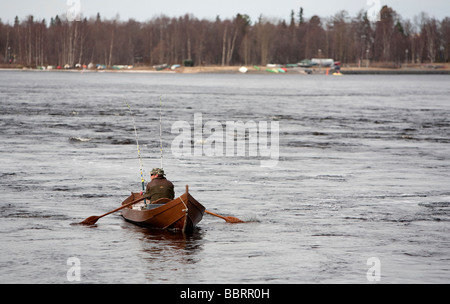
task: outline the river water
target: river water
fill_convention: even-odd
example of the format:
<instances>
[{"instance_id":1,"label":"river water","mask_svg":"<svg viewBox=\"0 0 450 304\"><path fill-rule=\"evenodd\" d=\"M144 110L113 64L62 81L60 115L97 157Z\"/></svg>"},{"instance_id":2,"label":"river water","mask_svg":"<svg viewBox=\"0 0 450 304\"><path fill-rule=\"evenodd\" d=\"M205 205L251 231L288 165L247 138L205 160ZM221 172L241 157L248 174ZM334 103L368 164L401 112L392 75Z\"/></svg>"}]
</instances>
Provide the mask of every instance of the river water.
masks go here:
<instances>
[{"instance_id":1,"label":"river water","mask_svg":"<svg viewBox=\"0 0 450 304\"><path fill-rule=\"evenodd\" d=\"M450 93L448 76L359 76L219 74L95 73L0 71L0 244L0 283L69 283L75 278L84 283L367 283L374 281L382 283L450 283ZM145 230L124 221L118 213L101 218L93 228L74 224L90 216L103 214L119 206L131 191L140 191L140 176L133 122L125 102L130 104L136 124L146 182L150 169L160 166L160 109L162 114L163 165L179 196L188 183L191 194L210 211L248 221L243 224L229 224L217 217L205 215L193 235ZM216 122L224 126L230 121L278 123L280 129L270 129L267 138L274 148L271 158L261 155L235 155L176 154L172 146L179 133L171 129L177 121L191 126L195 132L195 115L203 117L201 124ZM192 149L209 144L206 137L192 139ZM275 161L270 167L262 166L263 160Z\"/></svg>"}]
</instances>

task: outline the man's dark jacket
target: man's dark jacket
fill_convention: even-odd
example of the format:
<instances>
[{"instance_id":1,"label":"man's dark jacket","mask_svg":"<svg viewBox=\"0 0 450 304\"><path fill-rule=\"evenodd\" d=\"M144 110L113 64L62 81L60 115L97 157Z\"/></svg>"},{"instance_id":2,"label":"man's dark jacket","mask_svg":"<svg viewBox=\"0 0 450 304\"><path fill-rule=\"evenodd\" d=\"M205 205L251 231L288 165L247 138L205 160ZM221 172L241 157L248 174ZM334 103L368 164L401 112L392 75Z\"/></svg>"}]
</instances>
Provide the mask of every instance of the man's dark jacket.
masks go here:
<instances>
[{"instance_id":1,"label":"man's dark jacket","mask_svg":"<svg viewBox=\"0 0 450 304\"><path fill-rule=\"evenodd\" d=\"M175 194L174 191L174 185L168 180L164 177L160 176L155 178L148 183L146 188L146 192L144 196L149 199L150 199L150 203L152 203L157 200L161 198L165 198L174 199Z\"/></svg>"}]
</instances>

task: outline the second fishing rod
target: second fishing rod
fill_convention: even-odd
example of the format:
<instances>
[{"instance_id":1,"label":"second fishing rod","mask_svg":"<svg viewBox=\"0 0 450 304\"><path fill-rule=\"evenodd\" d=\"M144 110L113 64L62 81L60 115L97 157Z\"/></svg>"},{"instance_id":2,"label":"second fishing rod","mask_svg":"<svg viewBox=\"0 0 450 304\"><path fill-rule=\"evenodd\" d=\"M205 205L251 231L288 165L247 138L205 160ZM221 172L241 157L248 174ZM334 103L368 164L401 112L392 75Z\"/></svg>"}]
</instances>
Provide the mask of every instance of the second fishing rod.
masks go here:
<instances>
[{"instance_id":1,"label":"second fishing rod","mask_svg":"<svg viewBox=\"0 0 450 304\"><path fill-rule=\"evenodd\" d=\"M136 124L132 110L130 105L127 101L125 102L129 110L132 120L134 129L136 144L138 156L139 164L140 175L141 179L142 191L145 192L145 180L143 172L144 171L139 141ZM159 137L160 145L160 161L161 167L159 168L163 169L163 154L162 133L162 97L160 97L160 107L159 111L160 117L159 116L160 132L160 139Z\"/></svg>"}]
</instances>

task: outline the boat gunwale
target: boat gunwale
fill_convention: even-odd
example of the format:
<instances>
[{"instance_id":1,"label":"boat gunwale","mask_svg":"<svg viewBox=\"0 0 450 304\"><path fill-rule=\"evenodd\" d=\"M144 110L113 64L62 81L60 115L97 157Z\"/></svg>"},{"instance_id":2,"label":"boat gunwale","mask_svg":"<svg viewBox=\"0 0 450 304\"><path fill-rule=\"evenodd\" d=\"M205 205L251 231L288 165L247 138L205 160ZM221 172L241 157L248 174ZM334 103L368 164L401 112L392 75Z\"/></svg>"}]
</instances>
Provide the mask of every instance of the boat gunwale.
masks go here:
<instances>
[{"instance_id":1,"label":"boat gunwale","mask_svg":"<svg viewBox=\"0 0 450 304\"><path fill-rule=\"evenodd\" d=\"M138 210L134 209L130 206L122 211L122 217L127 221L140 226L153 229L170 229L174 226L177 226L177 223L182 220L182 227L176 227L174 229L185 231L193 229L201 220L206 208L187 192L185 192L180 196L162 205L152 209ZM182 213L177 210L173 211L173 214L169 214L168 222L163 226L159 227L150 223L151 220L167 212L170 213L172 208L185 208L180 210ZM132 200L142 197L141 193L133 193L121 204L125 204ZM188 211L193 208L197 209L194 213Z\"/></svg>"}]
</instances>

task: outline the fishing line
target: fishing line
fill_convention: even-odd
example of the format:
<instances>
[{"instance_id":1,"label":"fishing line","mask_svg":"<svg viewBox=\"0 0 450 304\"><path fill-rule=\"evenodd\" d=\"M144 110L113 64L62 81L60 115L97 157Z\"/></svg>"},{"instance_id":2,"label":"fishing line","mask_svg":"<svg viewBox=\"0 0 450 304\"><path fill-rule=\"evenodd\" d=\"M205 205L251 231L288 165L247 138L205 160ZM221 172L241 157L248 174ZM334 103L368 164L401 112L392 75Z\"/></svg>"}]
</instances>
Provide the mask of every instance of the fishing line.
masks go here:
<instances>
[{"instance_id":1,"label":"fishing line","mask_svg":"<svg viewBox=\"0 0 450 304\"><path fill-rule=\"evenodd\" d=\"M126 104L127 105L133 122L135 134L136 143L137 147L138 156L140 167L140 171L142 187L142 189L145 193L145 182L143 172L143 165L140 150L136 125L130 105L129 105L127 101Z\"/></svg>"}]
</instances>

